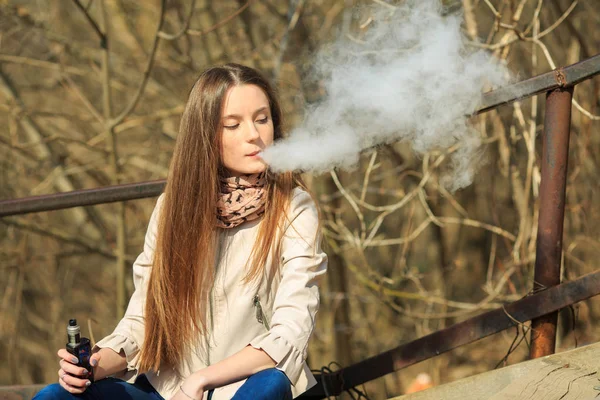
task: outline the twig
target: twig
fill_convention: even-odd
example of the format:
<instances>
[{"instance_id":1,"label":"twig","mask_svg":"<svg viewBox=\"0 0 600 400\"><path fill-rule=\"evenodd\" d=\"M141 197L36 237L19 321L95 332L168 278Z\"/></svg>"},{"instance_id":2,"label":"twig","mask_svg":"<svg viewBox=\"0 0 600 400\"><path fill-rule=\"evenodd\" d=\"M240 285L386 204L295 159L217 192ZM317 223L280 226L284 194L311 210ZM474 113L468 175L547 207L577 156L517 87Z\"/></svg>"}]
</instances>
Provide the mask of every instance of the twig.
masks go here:
<instances>
[{"instance_id":1,"label":"twig","mask_svg":"<svg viewBox=\"0 0 600 400\"><path fill-rule=\"evenodd\" d=\"M397 7L382 0L372 0L373 2L385 7L389 9L391 10L389 11L396 11Z\"/></svg>"},{"instance_id":2,"label":"twig","mask_svg":"<svg viewBox=\"0 0 600 400\"><path fill-rule=\"evenodd\" d=\"M470 219L466 218L444 217L437 217L442 223L459 224L484 229L496 234L504 237L511 241L515 241L516 237L512 234L500 228L493 225Z\"/></svg>"},{"instance_id":3,"label":"twig","mask_svg":"<svg viewBox=\"0 0 600 400\"><path fill-rule=\"evenodd\" d=\"M68 85L66 85L67 89L68 89L78 97L92 116L98 121L104 125L104 120L100 114L96 109L79 89L78 87L68 75L64 75L64 79L67 81Z\"/></svg>"},{"instance_id":4,"label":"twig","mask_svg":"<svg viewBox=\"0 0 600 400\"><path fill-rule=\"evenodd\" d=\"M202 31L190 29L189 28L187 32L189 35L200 36L204 35L213 31L224 25L234 18L241 14L244 10L252 4L256 0L249 0L235 12L222 20L221 20L212 26Z\"/></svg>"},{"instance_id":5,"label":"twig","mask_svg":"<svg viewBox=\"0 0 600 400\"><path fill-rule=\"evenodd\" d=\"M585 109L574 99L573 98L572 102L576 109L586 116L587 117L592 120L600 120L600 115L595 115Z\"/></svg>"},{"instance_id":6,"label":"twig","mask_svg":"<svg viewBox=\"0 0 600 400\"><path fill-rule=\"evenodd\" d=\"M160 38L158 33L161 31L164 21L164 17L166 8L166 0L161 0L161 8L155 36L143 75L142 79L134 96L127 107L115 118L110 121L109 127L112 128L119 124L131 113L138 103L143 93L149 78L153 65Z\"/></svg>"},{"instance_id":7,"label":"twig","mask_svg":"<svg viewBox=\"0 0 600 400\"><path fill-rule=\"evenodd\" d=\"M360 199L360 202L364 202L368 185L369 179L375 163L375 161L377 157L377 150L374 150L372 154L364 177L363 182Z\"/></svg>"},{"instance_id":8,"label":"twig","mask_svg":"<svg viewBox=\"0 0 600 400\"><path fill-rule=\"evenodd\" d=\"M536 16L539 14L539 9L541 2L539 3L529 28L524 31L519 31L515 26L504 26L511 29L515 33L515 37L503 42L503 41L493 44L485 44L474 42L467 43L472 46L493 50L497 50L505 47L519 40L524 41L533 41L538 40L550 33L560 25L570 14L578 3L578 0L574 0L573 2L560 18L549 27L537 35L534 35L530 37L525 36L537 18Z\"/></svg>"},{"instance_id":9,"label":"twig","mask_svg":"<svg viewBox=\"0 0 600 400\"><path fill-rule=\"evenodd\" d=\"M425 197L425 192L423 188L419 188L421 189L418 192L418 196L421 203L427 214L431 220L434 224L440 227L443 227L443 223L435 216L428 203Z\"/></svg>"},{"instance_id":10,"label":"twig","mask_svg":"<svg viewBox=\"0 0 600 400\"><path fill-rule=\"evenodd\" d=\"M86 142L82 140L77 139L66 136L62 136L55 133L54 135L47 137L42 138L38 141L29 142L25 143L21 143L17 145L11 145L11 148L18 149L25 149L36 146L42 143L49 143L53 141L63 141L68 142L75 143L84 147L89 150L96 152L99 152L104 154L108 154L107 150L91 146Z\"/></svg>"},{"instance_id":11,"label":"twig","mask_svg":"<svg viewBox=\"0 0 600 400\"><path fill-rule=\"evenodd\" d=\"M63 230L50 227L40 227L40 223L32 223L28 222L23 219L19 219L12 217L5 217L0 220L0 223L2 223L13 226L38 234L55 239L67 244L71 244L83 248L92 253L101 255L108 258L112 259L116 258L115 254L108 249L89 243L80 236L74 237L66 234ZM132 261L136 258L131 257L127 257Z\"/></svg>"},{"instance_id":12,"label":"twig","mask_svg":"<svg viewBox=\"0 0 600 400\"><path fill-rule=\"evenodd\" d=\"M105 35L100 28L93 19L89 13L87 8L83 7L83 5L78 1L80 0L72 0L75 4L81 11L92 27L97 34L101 42L101 47L104 47L106 39Z\"/></svg>"},{"instance_id":13,"label":"twig","mask_svg":"<svg viewBox=\"0 0 600 400\"><path fill-rule=\"evenodd\" d=\"M496 19L499 19L501 16L499 12L496 9L491 3L489 0L484 0L485 3L490 9L494 15Z\"/></svg>"},{"instance_id":14,"label":"twig","mask_svg":"<svg viewBox=\"0 0 600 400\"><path fill-rule=\"evenodd\" d=\"M334 182L338 189L346 199L351 206L359 220L361 233L361 239L366 231L366 227L363 214L357 204L344 188L338 178L337 174L334 170L330 170L330 174Z\"/></svg>"},{"instance_id":15,"label":"twig","mask_svg":"<svg viewBox=\"0 0 600 400\"><path fill-rule=\"evenodd\" d=\"M449 217L436 217L440 222L446 224L460 224L484 229L513 241L515 240L515 236L504 230L498 227L470 219ZM372 240L365 242L364 247L375 247L397 245L416 239L428 225L432 222L431 218L428 218L423 221L419 227L408 236L399 238L390 239Z\"/></svg>"},{"instance_id":16,"label":"twig","mask_svg":"<svg viewBox=\"0 0 600 400\"><path fill-rule=\"evenodd\" d=\"M196 0L191 0L190 10L183 26L179 32L171 34L161 31L157 32L157 36L163 39L171 41L177 39L187 32L189 28L190 23L195 10Z\"/></svg>"},{"instance_id":17,"label":"twig","mask_svg":"<svg viewBox=\"0 0 600 400\"><path fill-rule=\"evenodd\" d=\"M179 115L183 112L184 106L179 104L178 106L168 109L154 111L150 114L133 117L129 118L125 121L115 127L114 131L116 135L130 129L143 126L144 122L155 120L160 120ZM106 132L102 132L86 141L89 146L94 146L103 141Z\"/></svg>"}]
</instances>

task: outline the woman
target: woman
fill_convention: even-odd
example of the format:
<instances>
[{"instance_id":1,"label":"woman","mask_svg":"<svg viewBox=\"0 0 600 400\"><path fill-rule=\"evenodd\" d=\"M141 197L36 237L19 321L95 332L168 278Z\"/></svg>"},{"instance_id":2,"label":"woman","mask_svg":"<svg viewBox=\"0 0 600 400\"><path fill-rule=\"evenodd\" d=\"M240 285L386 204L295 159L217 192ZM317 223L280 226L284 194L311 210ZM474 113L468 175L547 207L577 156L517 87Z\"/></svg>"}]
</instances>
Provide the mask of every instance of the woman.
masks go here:
<instances>
[{"instance_id":1,"label":"woman","mask_svg":"<svg viewBox=\"0 0 600 400\"><path fill-rule=\"evenodd\" d=\"M319 302L317 279L326 272L327 258L320 248L319 218L315 204L298 175L290 172L276 174L269 171L259 153L283 135L281 109L272 87L256 70L236 64L228 64L206 70L193 86L182 118L165 191L159 198L150 220L143 251L133 265L135 289L125 315L112 334L96 344L91 359L95 382L91 382L65 349L60 350L59 383L44 388L35 398L76 398L155 399L290 399L299 395L316 383L305 362L308 342L313 330Z\"/></svg>"}]
</instances>

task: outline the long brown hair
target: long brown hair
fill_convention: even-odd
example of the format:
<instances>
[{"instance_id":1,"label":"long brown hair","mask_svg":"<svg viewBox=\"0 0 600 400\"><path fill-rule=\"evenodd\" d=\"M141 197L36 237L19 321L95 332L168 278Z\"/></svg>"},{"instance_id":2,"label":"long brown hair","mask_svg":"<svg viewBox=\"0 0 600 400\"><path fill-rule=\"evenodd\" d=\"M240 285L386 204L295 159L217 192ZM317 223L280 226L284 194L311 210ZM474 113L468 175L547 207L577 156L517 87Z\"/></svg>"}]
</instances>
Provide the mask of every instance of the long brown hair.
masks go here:
<instances>
[{"instance_id":1,"label":"long brown hair","mask_svg":"<svg viewBox=\"0 0 600 400\"><path fill-rule=\"evenodd\" d=\"M193 85L182 117L171 163L160 214L154 259L149 281L145 306L145 336L141 351L139 371L158 370L162 366L176 367L200 335L207 334L207 306L214 277L217 232L216 221L216 203L219 192L219 180L225 172L221 162L221 142L223 102L228 89L235 85L252 84L261 88L269 100L274 130L274 141L282 137L282 111L274 89L257 70L237 64L225 64L205 71ZM298 186L306 188L298 174L290 172L277 174L267 171L267 200L265 213L259 227L257 238L250 256L248 272L244 281L248 284L262 278L268 256L272 253L276 269L279 260L280 244L278 229L282 224L293 189ZM273 269L266 273L271 280L277 270Z\"/></svg>"}]
</instances>

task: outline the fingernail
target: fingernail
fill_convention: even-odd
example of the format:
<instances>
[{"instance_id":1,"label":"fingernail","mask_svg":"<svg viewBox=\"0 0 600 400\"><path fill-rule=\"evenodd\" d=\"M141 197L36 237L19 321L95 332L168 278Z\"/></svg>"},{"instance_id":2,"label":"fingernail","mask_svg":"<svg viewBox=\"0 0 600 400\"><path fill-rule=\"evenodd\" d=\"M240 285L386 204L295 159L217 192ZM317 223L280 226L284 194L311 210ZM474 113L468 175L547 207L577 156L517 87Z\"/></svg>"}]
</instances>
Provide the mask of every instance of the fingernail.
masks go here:
<instances>
[{"instance_id":1,"label":"fingernail","mask_svg":"<svg viewBox=\"0 0 600 400\"><path fill-rule=\"evenodd\" d=\"M77 359L79 358L73 357L72 356L71 361L74 363L78 363L79 360Z\"/></svg>"},{"instance_id":2,"label":"fingernail","mask_svg":"<svg viewBox=\"0 0 600 400\"><path fill-rule=\"evenodd\" d=\"M98 362L97 359L93 359L92 358L91 363L92 366L96 366Z\"/></svg>"},{"instance_id":3,"label":"fingernail","mask_svg":"<svg viewBox=\"0 0 600 400\"><path fill-rule=\"evenodd\" d=\"M86 381L85 386L88 387L91 385L91 381Z\"/></svg>"}]
</instances>

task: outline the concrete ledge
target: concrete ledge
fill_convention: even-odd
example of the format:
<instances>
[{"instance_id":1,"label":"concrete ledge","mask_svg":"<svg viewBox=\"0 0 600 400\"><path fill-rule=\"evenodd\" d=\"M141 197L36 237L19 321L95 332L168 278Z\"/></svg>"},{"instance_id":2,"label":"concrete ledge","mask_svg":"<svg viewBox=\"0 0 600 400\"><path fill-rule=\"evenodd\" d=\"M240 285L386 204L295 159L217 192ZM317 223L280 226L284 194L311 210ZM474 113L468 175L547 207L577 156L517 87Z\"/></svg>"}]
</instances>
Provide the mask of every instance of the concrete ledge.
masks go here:
<instances>
[{"instance_id":1,"label":"concrete ledge","mask_svg":"<svg viewBox=\"0 0 600 400\"><path fill-rule=\"evenodd\" d=\"M25 399L29 400L39 391L47 385L30 385L8 386L0 386L0 400L20 400Z\"/></svg>"},{"instance_id":2,"label":"concrete ledge","mask_svg":"<svg viewBox=\"0 0 600 400\"><path fill-rule=\"evenodd\" d=\"M593 388L600 385L600 374L597 370L600 366L600 343L596 343L587 346L521 363L476 375L416 393L397 397L391 400L485 400L525 399L534 400L590 400L600 395L600 391Z\"/></svg>"}]
</instances>

